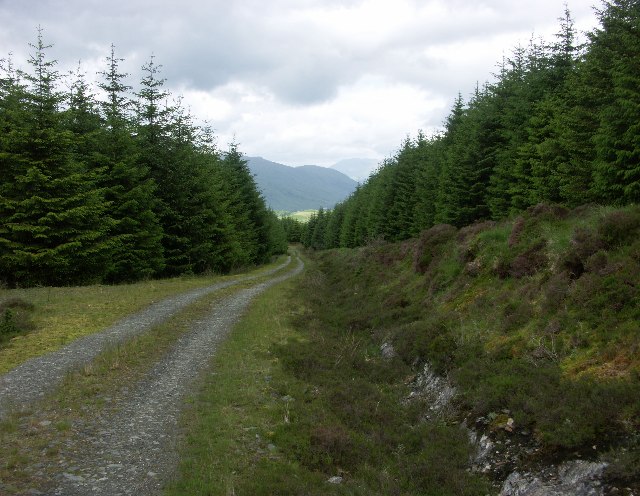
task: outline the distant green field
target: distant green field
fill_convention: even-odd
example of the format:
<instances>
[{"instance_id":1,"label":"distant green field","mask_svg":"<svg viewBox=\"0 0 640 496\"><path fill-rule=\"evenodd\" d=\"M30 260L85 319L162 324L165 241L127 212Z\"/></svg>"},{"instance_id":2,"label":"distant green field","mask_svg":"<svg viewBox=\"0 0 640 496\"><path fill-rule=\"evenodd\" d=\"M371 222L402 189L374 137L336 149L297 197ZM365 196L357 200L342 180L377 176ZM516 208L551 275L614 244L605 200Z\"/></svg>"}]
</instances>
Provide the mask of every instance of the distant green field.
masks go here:
<instances>
[{"instance_id":1,"label":"distant green field","mask_svg":"<svg viewBox=\"0 0 640 496\"><path fill-rule=\"evenodd\" d=\"M289 217L297 220L303 222L307 222L311 217L313 215L317 213L317 210L304 210L302 211L292 212L278 211L277 213L280 218Z\"/></svg>"}]
</instances>

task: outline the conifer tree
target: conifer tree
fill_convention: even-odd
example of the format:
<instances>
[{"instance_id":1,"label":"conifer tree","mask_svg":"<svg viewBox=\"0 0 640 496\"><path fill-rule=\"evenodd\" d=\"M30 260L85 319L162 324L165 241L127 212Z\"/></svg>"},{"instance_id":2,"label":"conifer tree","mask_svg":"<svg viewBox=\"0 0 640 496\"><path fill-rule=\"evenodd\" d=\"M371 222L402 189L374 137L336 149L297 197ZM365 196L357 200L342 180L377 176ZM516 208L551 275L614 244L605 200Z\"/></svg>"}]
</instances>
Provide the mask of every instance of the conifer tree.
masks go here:
<instances>
[{"instance_id":1,"label":"conifer tree","mask_svg":"<svg viewBox=\"0 0 640 496\"><path fill-rule=\"evenodd\" d=\"M455 223L458 215L458 206L456 205L464 192L460 191L459 183L462 165L459 161L460 157L456 156L454 142L467 138L461 133L460 128L463 124L465 116L464 102L461 94L458 94L450 113L446 120L443 141L445 152L444 158L439 172L437 198L436 197L435 223Z\"/></svg>"},{"instance_id":2,"label":"conifer tree","mask_svg":"<svg viewBox=\"0 0 640 496\"><path fill-rule=\"evenodd\" d=\"M103 185L106 189L106 197L111 203L111 214L115 222L112 234L116 244L107 278L111 282L136 280L150 277L161 272L164 267L164 259L162 243L162 230L154 209L156 184L150 176L149 167L138 159L138 152L133 137L134 129L131 117L131 103L126 94L132 88L125 83L127 74L120 72L119 64L124 60L116 57L114 44L106 61L106 69L99 73L103 78L99 85L107 98L100 104L106 129L101 144L101 149L105 159L106 172Z\"/></svg>"},{"instance_id":3,"label":"conifer tree","mask_svg":"<svg viewBox=\"0 0 640 496\"><path fill-rule=\"evenodd\" d=\"M308 226L310 233L308 246L314 249L318 250L326 248L325 243L325 235L327 219L323 208L320 208L316 214L309 220Z\"/></svg>"},{"instance_id":4,"label":"conifer tree","mask_svg":"<svg viewBox=\"0 0 640 496\"><path fill-rule=\"evenodd\" d=\"M395 164L393 178L390 185L390 195L392 199L388 209L385 221L386 229L386 239L393 241L405 239L413 234L413 207L416 201L416 172L417 174L415 147L411 139L407 137L401 147L395 159Z\"/></svg>"},{"instance_id":5,"label":"conifer tree","mask_svg":"<svg viewBox=\"0 0 640 496\"><path fill-rule=\"evenodd\" d=\"M172 184L171 195L164 198L168 213L165 219L165 245L168 257L176 272L189 272L200 273L213 270L227 270L234 265L228 259L231 245L234 236L232 219L225 209L227 205L221 185L220 159L207 134L201 135L199 130L192 122L192 118L178 101L169 117L168 137L170 162L174 164L168 175Z\"/></svg>"},{"instance_id":6,"label":"conifer tree","mask_svg":"<svg viewBox=\"0 0 640 496\"><path fill-rule=\"evenodd\" d=\"M355 191L352 194L345 202L345 212L340 231L340 247L351 248L362 245L362 240L358 239L356 232L356 223L358 218L362 213L360 208L363 188L361 186L357 186ZM303 244L308 245L309 241L303 238ZM369 185L373 180L373 175L367 182Z\"/></svg>"},{"instance_id":7,"label":"conifer tree","mask_svg":"<svg viewBox=\"0 0 640 496\"><path fill-rule=\"evenodd\" d=\"M520 149L516 165L520 171L529 171L531 178L531 190L529 196L529 203L552 202L558 203L562 202L570 204L579 199L566 187L567 183L574 180L570 172L571 153L568 147L567 132L569 115L572 111L569 101L569 78L574 77L579 48L576 44L576 31L569 10L565 7L564 16L560 18L560 29L556 36L556 42L547 47L546 52L538 57L537 65L538 69L537 80L542 83L541 95L533 108L532 115L527 125L528 140ZM566 192L570 197L565 197Z\"/></svg>"},{"instance_id":8,"label":"conifer tree","mask_svg":"<svg viewBox=\"0 0 640 496\"><path fill-rule=\"evenodd\" d=\"M586 71L590 78L596 77L594 96L599 99L599 126L594 137L596 155L594 192L601 201L619 204L634 203L640 201L640 128L640 39L637 32L640 21L640 4L634 0L612 0L605 3L603 8L598 14L602 28L590 34L591 44L585 61Z\"/></svg>"},{"instance_id":9,"label":"conifer tree","mask_svg":"<svg viewBox=\"0 0 640 496\"><path fill-rule=\"evenodd\" d=\"M436 214L436 209L443 158L442 135L435 135L431 138L427 138L420 133L416 143L417 161L416 184L416 202L413 208L413 214L414 218L413 227L413 232L417 233L429 228L435 224Z\"/></svg>"},{"instance_id":10,"label":"conifer tree","mask_svg":"<svg viewBox=\"0 0 640 496\"><path fill-rule=\"evenodd\" d=\"M391 179L394 173L395 161L390 158L384 160L377 172L369 178L369 180L357 190L360 197L360 201L350 201L349 208L358 208L358 216L354 220L352 228L354 236L363 229L358 225L364 225L365 232L364 239L378 239L388 237L388 231L387 222L391 215L389 210L391 207L393 198L392 181Z\"/></svg>"},{"instance_id":11,"label":"conifer tree","mask_svg":"<svg viewBox=\"0 0 640 496\"><path fill-rule=\"evenodd\" d=\"M7 58L0 59L0 69L2 73L0 77L0 209L8 207L7 196L14 183L14 175L18 173L24 165L20 163L26 159L21 155L27 116L25 110L26 89L25 84L21 79L20 74L14 67L11 53Z\"/></svg>"},{"instance_id":12,"label":"conifer tree","mask_svg":"<svg viewBox=\"0 0 640 496\"><path fill-rule=\"evenodd\" d=\"M269 232L265 220L268 213L264 200L258 191L256 184L245 160L236 143L231 143L228 150L224 155L222 162L224 195L228 202L228 206L238 243L237 264L242 265L261 263L269 257L268 248Z\"/></svg>"},{"instance_id":13,"label":"conifer tree","mask_svg":"<svg viewBox=\"0 0 640 496\"><path fill-rule=\"evenodd\" d=\"M104 197L87 165L77 161L73 154L73 134L65 128L60 109L65 97L57 88L60 76L54 69L56 62L47 58L46 51L50 46L44 43L41 29L39 29L36 45L30 45L34 51L29 60L33 72L23 76L28 86L24 99L25 117L14 135L16 139L14 153L21 158L12 164L10 175L14 187L5 188L2 213L4 221L0 233L0 269L13 284L70 284L100 280L108 263L110 248L108 232L111 227Z\"/></svg>"},{"instance_id":14,"label":"conifer tree","mask_svg":"<svg viewBox=\"0 0 640 496\"><path fill-rule=\"evenodd\" d=\"M103 176L106 171L104 167L105 157L102 151L103 134L105 129L100 116L97 103L84 74L79 65L76 72L72 75L73 79L67 101L67 108L63 113L64 125L73 135L72 149L76 160L85 163L88 168L98 176ZM99 183L101 178L97 177Z\"/></svg>"},{"instance_id":15,"label":"conifer tree","mask_svg":"<svg viewBox=\"0 0 640 496\"><path fill-rule=\"evenodd\" d=\"M344 204L342 203L336 205L332 210L327 212L328 218L324 235L324 246L327 248L335 248L339 247L340 239L340 227L343 221L344 215Z\"/></svg>"}]
</instances>

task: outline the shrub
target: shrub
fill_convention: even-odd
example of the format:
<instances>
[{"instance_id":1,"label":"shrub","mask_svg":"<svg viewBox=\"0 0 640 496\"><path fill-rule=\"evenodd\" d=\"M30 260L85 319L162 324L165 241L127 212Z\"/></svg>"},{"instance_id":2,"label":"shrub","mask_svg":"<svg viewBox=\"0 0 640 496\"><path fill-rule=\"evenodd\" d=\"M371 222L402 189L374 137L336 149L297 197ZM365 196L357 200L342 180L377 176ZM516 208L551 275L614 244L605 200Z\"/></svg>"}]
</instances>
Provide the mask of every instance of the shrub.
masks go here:
<instances>
[{"instance_id":1,"label":"shrub","mask_svg":"<svg viewBox=\"0 0 640 496\"><path fill-rule=\"evenodd\" d=\"M0 302L0 343L5 342L18 335L30 331L33 327L31 320L30 315L34 308L32 304L20 298L12 298Z\"/></svg>"},{"instance_id":2,"label":"shrub","mask_svg":"<svg viewBox=\"0 0 640 496\"><path fill-rule=\"evenodd\" d=\"M479 234L494 228L496 226L496 222L492 221L481 221L462 228L458 231L457 242L460 247L461 262L471 262L476 256L478 248L477 238Z\"/></svg>"},{"instance_id":3,"label":"shrub","mask_svg":"<svg viewBox=\"0 0 640 496\"><path fill-rule=\"evenodd\" d=\"M638 490L640 483L640 435L636 434L635 439L629 441L629 446L614 450L609 453L606 458L609 464L606 470L605 475L607 482L619 487L631 487Z\"/></svg>"},{"instance_id":4,"label":"shrub","mask_svg":"<svg viewBox=\"0 0 640 496\"><path fill-rule=\"evenodd\" d=\"M468 463L472 453L468 440L468 433L456 426L450 426L439 423L423 423L414 430L413 435L408 436L406 440L406 457L403 461L410 477L411 485L413 491L409 494L422 494L468 496L484 494L488 494L488 487L479 479L468 472ZM446 470L441 469L446 466Z\"/></svg>"},{"instance_id":5,"label":"shrub","mask_svg":"<svg viewBox=\"0 0 640 496\"><path fill-rule=\"evenodd\" d=\"M414 259L414 270L419 273L423 274L427 272L433 260L442 255L444 246L451 240L452 240L457 232L457 230L454 226L446 224L439 224L423 232L417 244Z\"/></svg>"},{"instance_id":6,"label":"shrub","mask_svg":"<svg viewBox=\"0 0 640 496\"><path fill-rule=\"evenodd\" d=\"M547 257L545 252L546 242L541 240L520 254L511 262L509 270L509 275L516 278L521 278L527 276L533 275L545 266L547 262Z\"/></svg>"},{"instance_id":7,"label":"shrub","mask_svg":"<svg viewBox=\"0 0 640 496\"><path fill-rule=\"evenodd\" d=\"M513 223L512 229L508 239L508 246L511 248L517 244L520 240L523 231L525 226L525 221L524 217L520 216L519 215Z\"/></svg>"},{"instance_id":8,"label":"shrub","mask_svg":"<svg viewBox=\"0 0 640 496\"><path fill-rule=\"evenodd\" d=\"M0 336L16 334L19 330L15 322L14 315L10 309L6 309L0 321Z\"/></svg>"},{"instance_id":9,"label":"shrub","mask_svg":"<svg viewBox=\"0 0 640 496\"><path fill-rule=\"evenodd\" d=\"M418 360L423 362L427 360L438 374L443 374L447 372L455 356L456 346L455 340L449 329L449 325L446 319L435 317L410 324L402 328L402 332L398 333L394 344L399 355L407 364L411 364Z\"/></svg>"},{"instance_id":10,"label":"shrub","mask_svg":"<svg viewBox=\"0 0 640 496\"><path fill-rule=\"evenodd\" d=\"M598 251L589 257L586 261L584 267L585 271L600 274L598 275L603 275L603 272L608 265L608 258L607 254L603 251Z\"/></svg>"},{"instance_id":11,"label":"shrub","mask_svg":"<svg viewBox=\"0 0 640 496\"><path fill-rule=\"evenodd\" d=\"M589 258L604 247L604 244L596 233L583 227L578 227L575 231L570 242L570 247L562 262L562 266L570 275L573 279L577 279L584 273L587 262Z\"/></svg>"},{"instance_id":12,"label":"shrub","mask_svg":"<svg viewBox=\"0 0 640 496\"><path fill-rule=\"evenodd\" d=\"M527 299L523 298L518 298L507 303L503 311L502 329L506 332L511 331L520 327L527 323L532 318L533 312L533 308Z\"/></svg>"},{"instance_id":13,"label":"shrub","mask_svg":"<svg viewBox=\"0 0 640 496\"><path fill-rule=\"evenodd\" d=\"M636 206L628 210L617 210L605 215L599 224L597 230L599 238L610 248L624 245L637 239L640 226L640 207Z\"/></svg>"},{"instance_id":14,"label":"shrub","mask_svg":"<svg viewBox=\"0 0 640 496\"><path fill-rule=\"evenodd\" d=\"M348 432L345 428L338 424L324 424L312 428L310 434L310 450L314 459L318 461L318 468L322 470L329 470L334 466L342 467L346 469L351 467L356 466L359 458L358 451L354 449L354 445Z\"/></svg>"},{"instance_id":15,"label":"shrub","mask_svg":"<svg viewBox=\"0 0 640 496\"><path fill-rule=\"evenodd\" d=\"M525 211L530 217L539 220L558 220L567 218L570 212L567 208L559 205L553 205L542 203L530 207Z\"/></svg>"},{"instance_id":16,"label":"shrub","mask_svg":"<svg viewBox=\"0 0 640 496\"><path fill-rule=\"evenodd\" d=\"M603 323L605 318L621 315L622 310L637 308L640 301L640 289L632 282L640 277L640 267L628 260L615 264L609 264L598 273L585 273L571 288L571 302L573 307L580 312L583 317L591 318L594 323Z\"/></svg>"},{"instance_id":17,"label":"shrub","mask_svg":"<svg viewBox=\"0 0 640 496\"><path fill-rule=\"evenodd\" d=\"M454 288L459 275L463 272L465 265L461 263L459 258L448 253L447 247L442 251L447 253L440 258L437 263L434 261L429 269L429 282L428 286L430 295L431 295Z\"/></svg>"},{"instance_id":18,"label":"shrub","mask_svg":"<svg viewBox=\"0 0 640 496\"><path fill-rule=\"evenodd\" d=\"M550 446L562 449L572 449L589 446L596 442L608 443L625 434L626 429L622 422L621 416L625 410L631 410L638 414L640 391L639 385L626 380L608 381L598 381L587 378L578 380L565 379L560 381L556 388L549 390L536 409L536 424L541 440Z\"/></svg>"},{"instance_id":19,"label":"shrub","mask_svg":"<svg viewBox=\"0 0 640 496\"><path fill-rule=\"evenodd\" d=\"M546 283L543 290L544 298L545 296L544 310L547 314L552 313L562 307L568 295L571 282L571 279L568 272L558 272L560 273L553 274Z\"/></svg>"}]
</instances>

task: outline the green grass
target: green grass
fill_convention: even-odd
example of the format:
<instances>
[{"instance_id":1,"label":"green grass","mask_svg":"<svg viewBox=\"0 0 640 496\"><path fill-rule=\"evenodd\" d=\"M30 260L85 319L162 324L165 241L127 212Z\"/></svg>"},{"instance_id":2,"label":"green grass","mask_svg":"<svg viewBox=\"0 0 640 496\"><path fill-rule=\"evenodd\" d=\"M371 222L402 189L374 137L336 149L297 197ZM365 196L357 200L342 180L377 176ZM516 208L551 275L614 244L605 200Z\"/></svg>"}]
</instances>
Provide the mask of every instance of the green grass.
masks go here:
<instances>
[{"instance_id":1,"label":"green grass","mask_svg":"<svg viewBox=\"0 0 640 496\"><path fill-rule=\"evenodd\" d=\"M134 284L112 285L97 285L77 287L44 287L24 289L0 289L0 302L8 300L22 300L34 308L29 314L31 331L17 336L0 347L0 374L8 371L30 358L54 351L80 337L97 332L106 328L120 319L168 296L225 280L235 279L242 276L237 274L229 276L194 276L139 282ZM283 261L281 257L275 264L262 267L256 271L259 273Z\"/></svg>"},{"instance_id":2,"label":"green grass","mask_svg":"<svg viewBox=\"0 0 640 496\"><path fill-rule=\"evenodd\" d=\"M304 211L290 212L284 212L280 213L280 217L289 217L304 223L308 221L313 215L317 214L318 210L302 210Z\"/></svg>"}]
</instances>

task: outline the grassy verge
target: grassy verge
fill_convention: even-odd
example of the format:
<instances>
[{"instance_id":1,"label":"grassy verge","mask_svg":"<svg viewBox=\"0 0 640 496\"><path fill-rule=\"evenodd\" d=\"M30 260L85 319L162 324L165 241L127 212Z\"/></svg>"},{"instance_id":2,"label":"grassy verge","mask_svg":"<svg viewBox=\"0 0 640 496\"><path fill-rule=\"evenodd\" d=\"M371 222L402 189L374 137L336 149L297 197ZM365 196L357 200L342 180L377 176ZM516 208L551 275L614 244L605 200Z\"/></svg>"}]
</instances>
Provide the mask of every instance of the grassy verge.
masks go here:
<instances>
[{"instance_id":1,"label":"grassy verge","mask_svg":"<svg viewBox=\"0 0 640 496\"><path fill-rule=\"evenodd\" d=\"M189 330L191 323L206 314L214 303L224 297L256 283L259 279L241 283L206 296L179 312L166 322L141 335L102 353L90 364L69 374L60 388L31 411L12 415L0 423L0 494L22 494L33 488L47 489L46 484L50 472L65 469L73 437L83 430L85 424L105 410L116 409L121 398L121 390L142 378L146 372L174 343L179 336Z\"/></svg>"},{"instance_id":2,"label":"grassy verge","mask_svg":"<svg viewBox=\"0 0 640 496\"><path fill-rule=\"evenodd\" d=\"M0 374L8 371L30 358L51 352L78 338L98 331L107 327L122 318L168 296L222 281L242 277L241 273L230 276L198 276L146 281L137 283L110 286L100 285L77 287L50 287L8 290L0 288L0 310L4 309L1 302L7 302L12 305L11 311L15 312L14 307L26 307L28 311L26 316L21 313L15 313L29 322L25 326L29 332L11 337L9 341L0 345ZM261 273L282 262L282 257L273 264L262 267L254 272Z\"/></svg>"}]
</instances>

